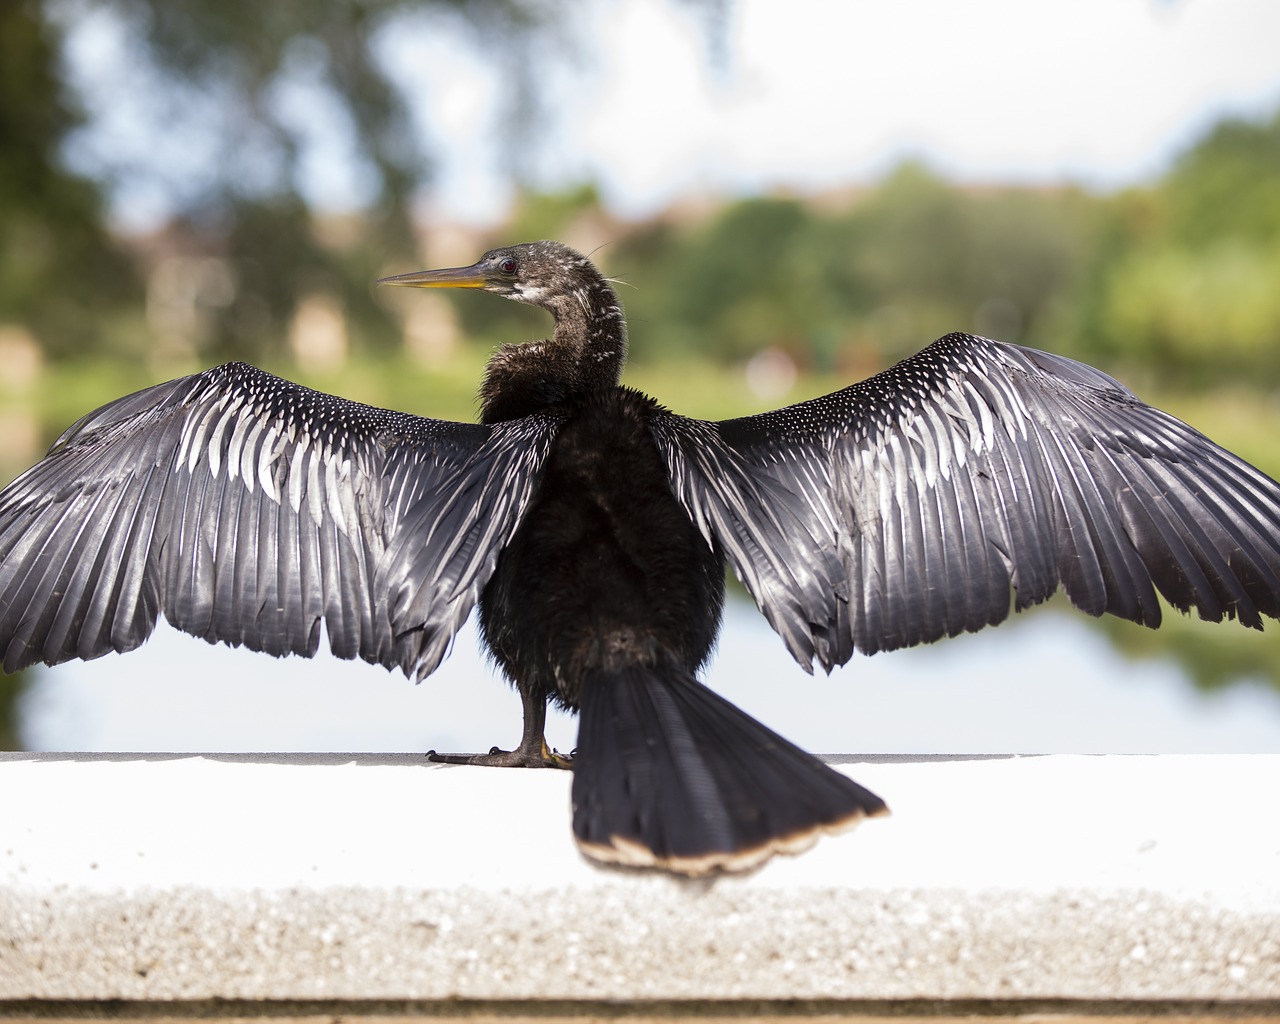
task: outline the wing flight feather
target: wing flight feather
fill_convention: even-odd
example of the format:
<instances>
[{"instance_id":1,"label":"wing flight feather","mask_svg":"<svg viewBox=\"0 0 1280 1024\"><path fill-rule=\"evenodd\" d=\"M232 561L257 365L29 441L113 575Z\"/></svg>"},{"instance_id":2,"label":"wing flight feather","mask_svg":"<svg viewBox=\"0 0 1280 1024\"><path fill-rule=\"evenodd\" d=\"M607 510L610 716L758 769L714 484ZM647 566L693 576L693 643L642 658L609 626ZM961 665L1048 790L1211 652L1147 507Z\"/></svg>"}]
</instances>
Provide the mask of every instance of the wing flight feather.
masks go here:
<instances>
[{"instance_id":1,"label":"wing flight feather","mask_svg":"<svg viewBox=\"0 0 1280 1024\"><path fill-rule=\"evenodd\" d=\"M0 492L0 650L6 670L133 649L149 637L159 614L193 635L277 654L314 655L324 626L335 654L401 668L418 679L438 666L524 512L560 422L550 414L490 426L434 420L374 408L313 391L242 364L229 364L122 398L83 418L60 437L47 457Z\"/></svg>"},{"instance_id":2,"label":"wing flight feather","mask_svg":"<svg viewBox=\"0 0 1280 1024\"><path fill-rule=\"evenodd\" d=\"M1280 484L1173 417L1147 405L1103 372L1062 357L962 334L951 334L877 376L833 394L765 414L711 424L668 414L652 423L674 492L710 543L719 543L742 581L800 664L842 665L856 648L868 653L922 643L990 625L1063 589L1074 605L1093 615L1109 613L1155 627L1161 619L1157 590L1176 607L1215 621L1230 617L1259 628L1263 616L1280 616Z\"/></svg>"}]
</instances>

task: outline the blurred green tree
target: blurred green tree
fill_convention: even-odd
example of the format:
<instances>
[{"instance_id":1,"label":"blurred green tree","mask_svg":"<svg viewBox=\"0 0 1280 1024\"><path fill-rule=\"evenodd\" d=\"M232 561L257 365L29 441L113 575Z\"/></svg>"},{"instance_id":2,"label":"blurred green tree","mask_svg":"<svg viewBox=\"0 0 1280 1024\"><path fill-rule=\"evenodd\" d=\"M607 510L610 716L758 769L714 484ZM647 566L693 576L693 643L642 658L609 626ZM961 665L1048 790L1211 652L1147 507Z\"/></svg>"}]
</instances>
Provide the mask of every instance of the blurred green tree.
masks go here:
<instances>
[{"instance_id":1,"label":"blurred green tree","mask_svg":"<svg viewBox=\"0 0 1280 1024\"><path fill-rule=\"evenodd\" d=\"M1230 379L1276 380L1276 352L1280 345L1280 193L1280 112L1264 120L1231 119L1220 123L1182 155L1166 177L1152 188L1109 199L1107 244L1098 247L1090 276L1094 286L1081 296L1081 319L1099 351L1119 360L1137 360L1167 380L1201 386Z\"/></svg>"},{"instance_id":2,"label":"blurred green tree","mask_svg":"<svg viewBox=\"0 0 1280 1024\"><path fill-rule=\"evenodd\" d=\"M1093 241L1089 198L1076 189L1001 188L965 189L948 185L919 164L905 164L848 214L847 227L853 270L864 282L863 289L874 305L867 311L872 329L885 332L882 346L886 355L897 359L949 330L969 330L1006 340L1061 347L1057 317L1075 282L1083 255Z\"/></svg>"},{"instance_id":3,"label":"blurred green tree","mask_svg":"<svg viewBox=\"0 0 1280 1024\"><path fill-rule=\"evenodd\" d=\"M645 288L635 302L643 320L662 324L659 344L648 348L653 353L678 350L709 352L722 359L740 359L771 345L804 352L816 319L809 305L814 293L806 262L799 259L813 219L801 204L792 200L754 199L732 205L703 230L683 240L679 248L644 275Z\"/></svg>"},{"instance_id":4,"label":"blurred green tree","mask_svg":"<svg viewBox=\"0 0 1280 1024\"><path fill-rule=\"evenodd\" d=\"M870 192L854 195L838 213L798 199L754 199L731 205L710 221L681 230L668 226L642 231L622 248L644 266L633 274L645 287L627 302L637 324L660 323L644 352L699 351L737 361L770 346L784 348L804 364L825 370L843 362L866 370L902 357L949 330L974 330L1011 341L1029 338L1045 346L1059 342L1065 310L1094 237L1096 201L1079 190L994 189L966 191L947 184L918 164L905 164Z\"/></svg>"},{"instance_id":5,"label":"blurred green tree","mask_svg":"<svg viewBox=\"0 0 1280 1024\"><path fill-rule=\"evenodd\" d=\"M389 246L413 251L412 199L432 166L424 136L380 47L387 37L409 31L428 35L444 30L466 32L479 48L500 59L510 84L508 114L513 131L541 96L533 76L532 47L559 22L552 9L533 0L325 0L304 4L263 5L251 0L78 0L60 20L65 32L92 14L117 26L136 60L146 63L169 93L156 109L162 114L202 109L212 99L221 116L201 126L201 151L213 154L213 164L181 199L186 213L206 212L247 199L300 196L304 162L313 138L307 116L329 120L328 129L350 138L348 155L370 187L370 222ZM289 98L290 91L303 94L308 103L302 111Z\"/></svg>"},{"instance_id":6,"label":"blurred green tree","mask_svg":"<svg viewBox=\"0 0 1280 1024\"><path fill-rule=\"evenodd\" d=\"M6 6L4 75L14 116L26 118L47 173L27 173L10 194L15 202L73 179L53 166L64 152L108 190L125 181L151 195L162 195L170 222L163 234L138 245L149 279L148 313L185 301L188 330L176 354L200 348L200 361L223 356L280 357L289 317L308 291L322 290L342 310L356 342L387 345L399 336L393 319L371 292L370 281L395 260L417 262L413 201L431 171L429 136L416 121L384 50L387 40L408 31L467 33L479 51L499 60L510 87L503 91L508 138L518 139L536 123L540 95L532 53L563 25L563 14L537 0L385 0L262 5L248 0L47 0ZM315 164L317 132L339 139L361 196L354 217L318 220L305 188L307 166ZM76 79L77 62L58 56L102 47L103 39L113 41L126 72L112 82L109 100L91 76L75 83L91 98L98 124L93 132L71 119L60 97L59 75ZM75 215L47 233L62 255L76 250L76 232L104 235L96 187L85 182ZM216 271L212 295L195 285L179 295L154 294L155 272L167 259ZM113 351L139 356L150 344L136 328L116 335ZM180 171L157 166L152 152L162 144L189 157ZM50 343L67 352L83 347L83 338L65 330L49 330ZM32 303L66 314L72 304L50 302L51 289L28 287ZM31 248L29 227L15 220L9 230L16 251ZM83 288L76 301L98 306Z\"/></svg>"},{"instance_id":7,"label":"blurred green tree","mask_svg":"<svg viewBox=\"0 0 1280 1024\"><path fill-rule=\"evenodd\" d=\"M1203 247L1228 238L1262 246L1275 246L1280 240L1280 109L1268 118L1257 120L1230 118L1213 127L1179 159L1160 187L1167 205L1165 233L1167 237L1189 247Z\"/></svg>"},{"instance_id":8,"label":"blurred green tree","mask_svg":"<svg viewBox=\"0 0 1280 1024\"><path fill-rule=\"evenodd\" d=\"M108 319L137 304L141 294L139 281L104 226L102 198L95 183L67 171L60 160L60 146L81 119L58 78L57 36L43 16L43 7L30 1L0 5L0 325L21 326L50 352L82 350L101 337Z\"/></svg>"}]
</instances>

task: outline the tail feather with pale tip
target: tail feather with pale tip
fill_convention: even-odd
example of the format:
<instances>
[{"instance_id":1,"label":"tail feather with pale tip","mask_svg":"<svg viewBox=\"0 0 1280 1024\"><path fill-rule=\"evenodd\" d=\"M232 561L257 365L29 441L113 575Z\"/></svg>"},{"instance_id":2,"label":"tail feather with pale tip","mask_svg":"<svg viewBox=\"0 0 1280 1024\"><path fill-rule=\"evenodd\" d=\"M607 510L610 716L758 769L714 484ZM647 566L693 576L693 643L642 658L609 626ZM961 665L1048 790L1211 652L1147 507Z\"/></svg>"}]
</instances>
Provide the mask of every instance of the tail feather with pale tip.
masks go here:
<instances>
[{"instance_id":1,"label":"tail feather with pale tip","mask_svg":"<svg viewBox=\"0 0 1280 1024\"><path fill-rule=\"evenodd\" d=\"M573 828L580 847L593 859L633 866L659 867L691 875L748 869L778 852L797 852L810 846L821 834L844 830L863 818L888 812L881 799L772 731L696 680L686 670L636 666L592 675L584 687L573 781Z\"/></svg>"}]
</instances>

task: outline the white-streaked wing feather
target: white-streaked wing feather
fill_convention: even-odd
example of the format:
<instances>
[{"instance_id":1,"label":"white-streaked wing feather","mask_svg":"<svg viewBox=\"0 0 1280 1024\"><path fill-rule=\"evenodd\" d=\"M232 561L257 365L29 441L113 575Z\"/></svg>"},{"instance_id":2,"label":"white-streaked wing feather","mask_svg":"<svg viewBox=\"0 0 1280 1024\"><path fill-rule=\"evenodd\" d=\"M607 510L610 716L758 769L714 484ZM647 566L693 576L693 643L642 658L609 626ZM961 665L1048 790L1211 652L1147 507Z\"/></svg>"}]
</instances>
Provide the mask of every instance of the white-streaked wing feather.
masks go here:
<instances>
[{"instance_id":1,"label":"white-streaked wing feather","mask_svg":"<svg viewBox=\"0 0 1280 1024\"><path fill-rule=\"evenodd\" d=\"M147 639L160 613L187 633L278 654L314 654L323 624L336 654L397 667L418 679L438 666L520 520L560 422L552 417L531 417L494 426L437 421L369 407L304 388L243 364L230 364L122 398L89 415L65 432L45 459L0 492L0 646L6 670L132 649Z\"/></svg>"},{"instance_id":2,"label":"white-streaked wing feather","mask_svg":"<svg viewBox=\"0 0 1280 1024\"><path fill-rule=\"evenodd\" d=\"M1178 420L1149 406L1101 371L1062 357L955 333L871 379L833 394L770 413L712 424L669 415L653 424L675 493L709 541L719 543L745 585L802 666L843 664L857 648L867 653L927 642L1002 621L1010 612L1045 600L1061 586L1074 604L1092 615L1108 612L1155 627L1161 619L1157 590L1177 608L1259 627L1262 615L1280 616L1280 484Z\"/></svg>"}]
</instances>

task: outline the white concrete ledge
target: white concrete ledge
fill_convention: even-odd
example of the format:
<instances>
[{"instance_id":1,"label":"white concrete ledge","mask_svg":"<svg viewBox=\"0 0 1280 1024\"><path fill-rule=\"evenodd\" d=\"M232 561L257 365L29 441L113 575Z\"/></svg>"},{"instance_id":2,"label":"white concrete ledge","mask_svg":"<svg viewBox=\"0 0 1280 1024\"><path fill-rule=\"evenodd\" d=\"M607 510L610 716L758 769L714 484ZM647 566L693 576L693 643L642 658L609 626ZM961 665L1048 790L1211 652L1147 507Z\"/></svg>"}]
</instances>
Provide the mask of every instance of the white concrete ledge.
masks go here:
<instances>
[{"instance_id":1,"label":"white concrete ledge","mask_svg":"<svg viewBox=\"0 0 1280 1024\"><path fill-rule=\"evenodd\" d=\"M1139 1003L1186 1009L1214 1005L1251 1013L1280 1010L1280 757L1085 757L832 759L887 800L895 813L744 877L698 881L596 868L579 858L568 831L569 774L428 765L417 755L2 755L0 759L0 1014L103 1001L269 1000L316 1008L368 1005L515 1006L696 1005L706 1009L805 999L823 1010L901 1000L935 1008L1087 1006L1092 1014Z\"/></svg>"}]
</instances>

